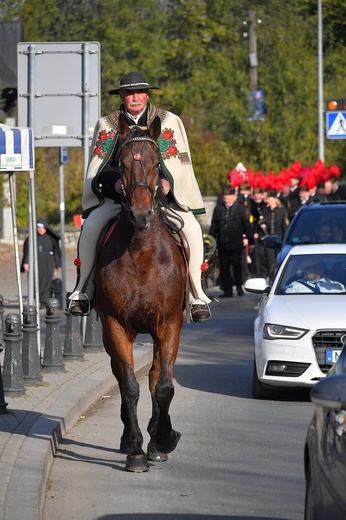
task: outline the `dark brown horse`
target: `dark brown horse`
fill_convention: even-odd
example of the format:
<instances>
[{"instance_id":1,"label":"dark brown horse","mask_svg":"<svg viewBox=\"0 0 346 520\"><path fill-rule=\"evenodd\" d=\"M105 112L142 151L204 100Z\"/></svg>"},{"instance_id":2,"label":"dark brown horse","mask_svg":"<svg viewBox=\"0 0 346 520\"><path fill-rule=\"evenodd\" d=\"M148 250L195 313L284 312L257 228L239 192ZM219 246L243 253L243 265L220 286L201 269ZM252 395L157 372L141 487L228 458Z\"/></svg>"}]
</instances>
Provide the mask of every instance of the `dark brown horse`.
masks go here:
<instances>
[{"instance_id":1,"label":"dark brown horse","mask_svg":"<svg viewBox=\"0 0 346 520\"><path fill-rule=\"evenodd\" d=\"M160 132L160 122L157 117L147 134L141 128L131 131L124 122L118 136L123 140L121 156L122 188L123 206L120 219L98 257L95 275L97 291L95 306L103 324L103 343L111 359L111 368L119 384L121 395L121 416L124 426L119 449L127 452L126 470L136 472L149 471L148 460L159 461L167 460L167 454L174 450L180 438L180 433L172 429L169 408L174 394L173 371L178 352L183 316L186 275L185 263L170 233L163 223L160 203L159 156L156 140ZM153 360L149 375L149 385L152 401L152 416L148 425L150 439L146 455L142 448L143 440L137 418L137 405L139 398L139 386L134 374L133 343L139 332L149 332L153 340Z\"/></svg>"}]
</instances>

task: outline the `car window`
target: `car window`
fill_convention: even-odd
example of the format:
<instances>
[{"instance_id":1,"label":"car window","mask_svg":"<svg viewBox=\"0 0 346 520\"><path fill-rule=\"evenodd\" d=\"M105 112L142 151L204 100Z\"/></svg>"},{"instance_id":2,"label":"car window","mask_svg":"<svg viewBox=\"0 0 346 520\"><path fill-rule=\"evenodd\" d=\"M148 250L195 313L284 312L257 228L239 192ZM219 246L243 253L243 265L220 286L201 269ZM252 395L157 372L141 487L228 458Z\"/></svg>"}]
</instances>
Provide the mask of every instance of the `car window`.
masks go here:
<instances>
[{"instance_id":1,"label":"car window","mask_svg":"<svg viewBox=\"0 0 346 520\"><path fill-rule=\"evenodd\" d=\"M331 207L321 206L317 209L307 209L298 213L288 229L284 242L290 244L328 243L346 243L346 205L344 211Z\"/></svg>"},{"instance_id":2,"label":"car window","mask_svg":"<svg viewBox=\"0 0 346 520\"><path fill-rule=\"evenodd\" d=\"M346 292L346 255L330 254L324 254L322 255L293 255L289 258L281 275L275 293L284 295L295 294L345 294Z\"/></svg>"}]
</instances>

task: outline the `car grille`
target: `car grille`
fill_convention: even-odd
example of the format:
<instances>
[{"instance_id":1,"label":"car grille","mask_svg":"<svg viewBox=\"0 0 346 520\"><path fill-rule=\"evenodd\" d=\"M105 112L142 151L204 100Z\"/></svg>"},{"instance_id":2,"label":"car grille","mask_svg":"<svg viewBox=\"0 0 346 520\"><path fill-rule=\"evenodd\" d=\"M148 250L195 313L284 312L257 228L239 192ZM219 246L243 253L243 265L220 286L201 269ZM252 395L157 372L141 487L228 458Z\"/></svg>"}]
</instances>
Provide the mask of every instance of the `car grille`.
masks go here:
<instances>
[{"instance_id":1,"label":"car grille","mask_svg":"<svg viewBox=\"0 0 346 520\"><path fill-rule=\"evenodd\" d=\"M325 356L326 350L341 350L343 346L341 339L346 333L346 330L337 331L325 330L326 331L321 330L316 332L312 338L313 347L315 352L316 358L319 365L320 369L323 373L327 373L330 370L331 366L330 364L326 364L326 360Z\"/></svg>"}]
</instances>

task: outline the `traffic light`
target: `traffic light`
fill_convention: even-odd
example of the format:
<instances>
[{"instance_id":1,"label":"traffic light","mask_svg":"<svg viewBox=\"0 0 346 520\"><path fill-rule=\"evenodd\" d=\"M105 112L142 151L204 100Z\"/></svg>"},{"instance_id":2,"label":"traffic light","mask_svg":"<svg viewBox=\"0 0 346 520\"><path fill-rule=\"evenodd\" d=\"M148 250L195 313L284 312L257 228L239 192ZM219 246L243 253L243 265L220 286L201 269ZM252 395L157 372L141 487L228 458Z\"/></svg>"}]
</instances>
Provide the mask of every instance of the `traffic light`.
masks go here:
<instances>
[{"instance_id":1,"label":"traffic light","mask_svg":"<svg viewBox=\"0 0 346 520\"><path fill-rule=\"evenodd\" d=\"M327 111L345 111L346 109L346 99L330 99L332 100L328 100L326 104L327 106Z\"/></svg>"}]
</instances>

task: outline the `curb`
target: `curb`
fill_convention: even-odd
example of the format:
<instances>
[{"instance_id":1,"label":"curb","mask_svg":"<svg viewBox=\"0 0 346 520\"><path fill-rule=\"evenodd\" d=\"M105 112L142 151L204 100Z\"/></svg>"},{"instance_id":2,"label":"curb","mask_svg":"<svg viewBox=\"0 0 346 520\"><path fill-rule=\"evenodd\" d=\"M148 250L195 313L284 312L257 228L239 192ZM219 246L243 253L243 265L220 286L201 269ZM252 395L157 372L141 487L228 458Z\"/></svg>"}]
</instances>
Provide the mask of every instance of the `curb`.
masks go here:
<instances>
[{"instance_id":1,"label":"curb","mask_svg":"<svg viewBox=\"0 0 346 520\"><path fill-rule=\"evenodd\" d=\"M77 421L80 415L91 406L93 402L117 384L107 359L103 366L96 371L88 378L75 383L71 380L62 394L42 413L38 417L29 428L26 436L18 449L18 442L14 468L6 490L3 520L13 520L25 516L25 520L38 520L42 518L47 481L52 463L59 444L63 437L73 426ZM152 362L152 343L134 344L135 373Z\"/></svg>"}]
</instances>

